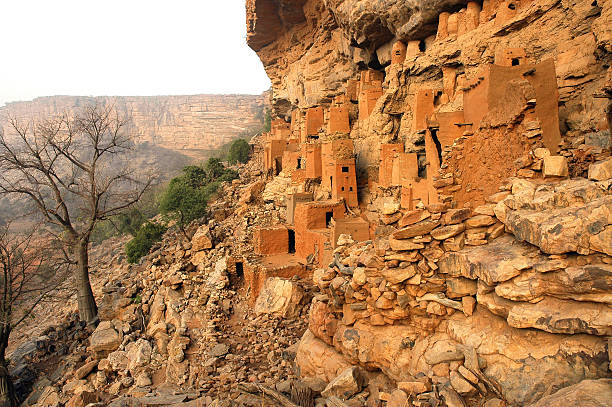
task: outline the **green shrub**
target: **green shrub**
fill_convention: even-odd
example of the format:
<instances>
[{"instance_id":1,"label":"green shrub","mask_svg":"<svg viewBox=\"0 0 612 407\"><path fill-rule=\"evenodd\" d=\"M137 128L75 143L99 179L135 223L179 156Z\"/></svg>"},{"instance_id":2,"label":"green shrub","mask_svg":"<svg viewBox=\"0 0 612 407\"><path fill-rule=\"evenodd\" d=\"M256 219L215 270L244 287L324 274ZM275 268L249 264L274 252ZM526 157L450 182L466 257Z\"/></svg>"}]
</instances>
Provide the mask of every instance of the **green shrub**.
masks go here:
<instances>
[{"instance_id":1,"label":"green shrub","mask_svg":"<svg viewBox=\"0 0 612 407\"><path fill-rule=\"evenodd\" d=\"M181 175L171 180L169 184L159 199L159 209L161 213L175 220L183 232L185 232L184 227L194 220L198 219L205 214L207 203L214 194L215 194L222 182L229 181L238 178L238 173L234 170L226 169L220 159L212 157L208 160L204 167L192 166L185 167Z\"/></svg>"},{"instance_id":2,"label":"green shrub","mask_svg":"<svg viewBox=\"0 0 612 407\"><path fill-rule=\"evenodd\" d=\"M146 255L154 244L160 240L167 229L165 225L151 222L144 223L136 234L134 238L127 243L125 249L128 262L133 264L138 262L140 258Z\"/></svg>"},{"instance_id":3,"label":"green shrub","mask_svg":"<svg viewBox=\"0 0 612 407\"><path fill-rule=\"evenodd\" d=\"M249 157L250 147L248 143L245 139L238 139L233 141L228 152L227 159L230 164L234 164L238 162L242 163L246 163Z\"/></svg>"},{"instance_id":4,"label":"green shrub","mask_svg":"<svg viewBox=\"0 0 612 407\"><path fill-rule=\"evenodd\" d=\"M177 177L172 180L162 195L160 201L160 210L162 214L169 216L176 220L179 227L183 227L192 221L204 215L207 203L207 197L202 188L193 187L188 180L183 177Z\"/></svg>"}]
</instances>

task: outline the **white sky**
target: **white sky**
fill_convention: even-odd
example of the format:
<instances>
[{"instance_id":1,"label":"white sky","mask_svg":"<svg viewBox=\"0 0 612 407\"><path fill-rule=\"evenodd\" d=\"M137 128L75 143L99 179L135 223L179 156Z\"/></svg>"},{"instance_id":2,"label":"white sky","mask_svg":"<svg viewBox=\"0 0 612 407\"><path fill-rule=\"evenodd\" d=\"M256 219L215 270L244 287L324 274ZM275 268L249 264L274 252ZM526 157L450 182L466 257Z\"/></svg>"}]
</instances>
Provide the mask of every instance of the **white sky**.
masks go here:
<instances>
[{"instance_id":1,"label":"white sky","mask_svg":"<svg viewBox=\"0 0 612 407\"><path fill-rule=\"evenodd\" d=\"M0 106L9 101L29 100L39 96L62 95L153 95L219 93L244 93L259 94L271 86L257 55L246 45L244 0L0 0Z\"/></svg>"}]
</instances>

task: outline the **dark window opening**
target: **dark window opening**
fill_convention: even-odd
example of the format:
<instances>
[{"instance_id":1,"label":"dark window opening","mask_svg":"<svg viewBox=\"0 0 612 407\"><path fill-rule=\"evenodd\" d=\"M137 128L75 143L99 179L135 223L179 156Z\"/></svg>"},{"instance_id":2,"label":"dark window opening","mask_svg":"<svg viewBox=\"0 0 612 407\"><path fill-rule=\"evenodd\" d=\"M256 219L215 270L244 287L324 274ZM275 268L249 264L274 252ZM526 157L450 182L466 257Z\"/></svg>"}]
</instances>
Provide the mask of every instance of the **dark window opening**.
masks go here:
<instances>
[{"instance_id":1,"label":"dark window opening","mask_svg":"<svg viewBox=\"0 0 612 407\"><path fill-rule=\"evenodd\" d=\"M301 167L301 160L299 157L297 160L297 165L296 169L300 169Z\"/></svg>"},{"instance_id":2,"label":"dark window opening","mask_svg":"<svg viewBox=\"0 0 612 407\"><path fill-rule=\"evenodd\" d=\"M438 138L438 129L433 129L433 127L430 131L432 139L436 147L437 152L440 165L442 164L442 149L441 144Z\"/></svg>"},{"instance_id":3,"label":"dark window opening","mask_svg":"<svg viewBox=\"0 0 612 407\"><path fill-rule=\"evenodd\" d=\"M437 91L436 93L435 91L434 97L433 104L434 102L434 107L437 107L441 102L441 97L443 93L442 91Z\"/></svg>"},{"instance_id":4,"label":"dark window opening","mask_svg":"<svg viewBox=\"0 0 612 407\"><path fill-rule=\"evenodd\" d=\"M348 173L349 171L349 167L344 167L344 165L341 169L342 172L344 173Z\"/></svg>"},{"instance_id":5,"label":"dark window opening","mask_svg":"<svg viewBox=\"0 0 612 407\"><path fill-rule=\"evenodd\" d=\"M512 66L517 66L521 63L520 62L519 58L512 58L511 62Z\"/></svg>"},{"instance_id":6,"label":"dark window opening","mask_svg":"<svg viewBox=\"0 0 612 407\"><path fill-rule=\"evenodd\" d=\"M333 218L333 211L329 211L331 212L326 212L326 226L330 226L331 221Z\"/></svg>"},{"instance_id":7,"label":"dark window opening","mask_svg":"<svg viewBox=\"0 0 612 407\"><path fill-rule=\"evenodd\" d=\"M353 187L349 187L349 191L353 191Z\"/></svg>"},{"instance_id":8,"label":"dark window opening","mask_svg":"<svg viewBox=\"0 0 612 407\"><path fill-rule=\"evenodd\" d=\"M423 152L422 154L418 154L418 177L424 179L428 178L427 177L427 164L426 166L427 160L426 156Z\"/></svg>"},{"instance_id":9,"label":"dark window opening","mask_svg":"<svg viewBox=\"0 0 612 407\"><path fill-rule=\"evenodd\" d=\"M345 191L345 187L341 187L341 191Z\"/></svg>"},{"instance_id":10,"label":"dark window opening","mask_svg":"<svg viewBox=\"0 0 612 407\"><path fill-rule=\"evenodd\" d=\"M296 250L295 245L296 241L295 240L295 231L290 229L288 231L288 253L295 253Z\"/></svg>"},{"instance_id":11,"label":"dark window opening","mask_svg":"<svg viewBox=\"0 0 612 407\"><path fill-rule=\"evenodd\" d=\"M424 52L426 49L426 44L424 40L420 40L419 43L419 50L420 52Z\"/></svg>"},{"instance_id":12,"label":"dark window opening","mask_svg":"<svg viewBox=\"0 0 612 407\"><path fill-rule=\"evenodd\" d=\"M235 265L236 275L238 278L242 278L244 275L244 267L243 262L236 262Z\"/></svg>"},{"instance_id":13,"label":"dark window opening","mask_svg":"<svg viewBox=\"0 0 612 407\"><path fill-rule=\"evenodd\" d=\"M509 3L508 6L509 9L514 10L516 9L516 5L513 3Z\"/></svg>"},{"instance_id":14,"label":"dark window opening","mask_svg":"<svg viewBox=\"0 0 612 407\"><path fill-rule=\"evenodd\" d=\"M330 176L330 188L334 189L333 188L333 178L334 177Z\"/></svg>"},{"instance_id":15,"label":"dark window opening","mask_svg":"<svg viewBox=\"0 0 612 407\"><path fill-rule=\"evenodd\" d=\"M400 50L396 50L395 53L396 56L401 56L401 51Z\"/></svg>"},{"instance_id":16,"label":"dark window opening","mask_svg":"<svg viewBox=\"0 0 612 407\"><path fill-rule=\"evenodd\" d=\"M282 170L282 159L280 158L276 158L275 161L276 166L275 175L279 175Z\"/></svg>"}]
</instances>

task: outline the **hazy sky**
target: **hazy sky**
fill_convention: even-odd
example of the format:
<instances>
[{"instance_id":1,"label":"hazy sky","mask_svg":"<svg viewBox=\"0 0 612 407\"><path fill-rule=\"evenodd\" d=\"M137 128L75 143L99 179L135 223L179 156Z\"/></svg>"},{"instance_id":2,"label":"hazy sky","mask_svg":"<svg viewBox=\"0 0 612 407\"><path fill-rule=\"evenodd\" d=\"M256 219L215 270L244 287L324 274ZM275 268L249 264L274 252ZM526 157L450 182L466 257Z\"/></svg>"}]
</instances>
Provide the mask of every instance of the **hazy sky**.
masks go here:
<instances>
[{"instance_id":1,"label":"hazy sky","mask_svg":"<svg viewBox=\"0 0 612 407\"><path fill-rule=\"evenodd\" d=\"M0 0L0 106L9 101L29 100L39 96L60 95L151 95L217 93L261 93L269 87L269 81L257 56L246 44L244 0Z\"/></svg>"}]
</instances>

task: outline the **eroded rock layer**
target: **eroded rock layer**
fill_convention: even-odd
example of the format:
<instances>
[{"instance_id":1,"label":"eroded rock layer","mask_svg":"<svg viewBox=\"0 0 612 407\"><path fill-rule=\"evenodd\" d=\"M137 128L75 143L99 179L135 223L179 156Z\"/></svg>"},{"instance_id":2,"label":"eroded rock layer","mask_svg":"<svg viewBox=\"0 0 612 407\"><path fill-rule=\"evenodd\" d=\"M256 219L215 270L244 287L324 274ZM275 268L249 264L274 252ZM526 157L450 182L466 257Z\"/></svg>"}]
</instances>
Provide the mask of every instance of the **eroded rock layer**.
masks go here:
<instances>
[{"instance_id":1,"label":"eroded rock layer","mask_svg":"<svg viewBox=\"0 0 612 407\"><path fill-rule=\"evenodd\" d=\"M26 119L34 117L48 117L58 115L88 103L113 103L121 110L125 109L132 116L128 131L140 143L146 142L166 149L183 151L188 150L214 150L250 128L261 124L264 102L262 96L240 95L195 95L191 96L114 97L101 97L97 98L64 96L43 97L27 102L19 102L9 103L0 109L0 120L6 120L6 115L11 115L19 119ZM10 133L10 127L4 122L4 128Z\"/></svg>"}]
</instances>

